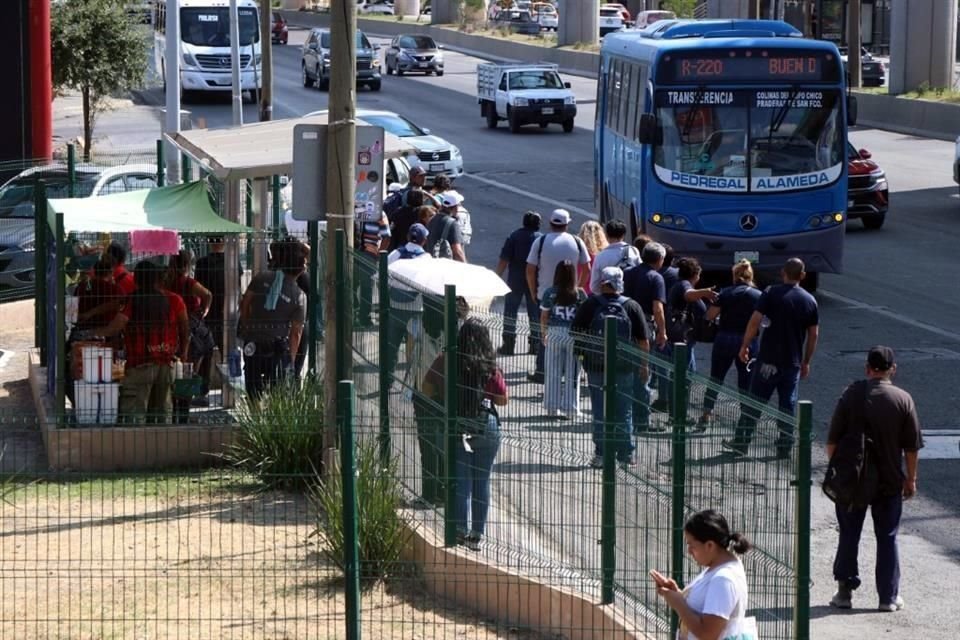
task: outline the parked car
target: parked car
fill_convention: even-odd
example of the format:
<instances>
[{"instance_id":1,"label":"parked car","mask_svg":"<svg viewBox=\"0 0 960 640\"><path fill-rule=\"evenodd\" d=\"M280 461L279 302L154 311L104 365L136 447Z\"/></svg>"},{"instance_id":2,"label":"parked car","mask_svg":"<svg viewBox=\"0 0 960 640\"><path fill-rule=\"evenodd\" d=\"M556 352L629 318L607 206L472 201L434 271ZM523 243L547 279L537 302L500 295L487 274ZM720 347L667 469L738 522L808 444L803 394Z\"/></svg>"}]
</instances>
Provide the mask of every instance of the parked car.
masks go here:
<instances>
[{"instance_id":1,"label":"parked car","mask_svg":"<svg viewBox=\"0 0 960 640\"><path fill-rule=\"evenodd\" d=\"M288 25L282 15L277 12L272 12L272 26L271 35L272 43L285 45L288 44Z\"/></svg>"},{"instance_id":2,"label":"parked car","mask_svg":"<svg viewBox=\"0 0 960 640\"><path fill-rule=\"evenodd\" d=\"M847 216L848 220L860 218L867 229L878 229L883 226L889 205L889 188L884 170L874 161L869 151L865 149L857 149L849 142L847 146L848 158L848 207Z\"/></svg>"},{"instance_id":3,"label":"parked car","mask_svg":"<svg viewBox=\"0 0 960 640\"><path fill-rule=\"evenodd\" d=\"M624 26L623 16L619 9L615 7L601 7L599 18L599 33L602 38L609 33L621 30Z\"/></svg>"},{"instance_id":4,"label":"parked car","mask_svg":"<svg viewBox=\"0 0 960 640\"><path fill-rule=\"evenodd\" d=\"M429 129L420 127L408 119L392 111L364 109L358 109L356 113L357 117L370 125L382 127L386 132L401 138L417 151L416 156L407 156L407 162L412 166L421 165L426 171L429 180L439 175L446 175L453 179L463 175L463 158L459 148L441 137L432 135ZM309 116L323 115L328 112L320 110L307 115Z\"/></svg>"},{"instance_id":5,"label":"parked car","mask_svg":"<svg viewBox=\"0 0 960 640\"><path fill-rule=\"evenodd\" d=\"M557 31L559 23L559 16L557 10L552 4L544 2L540 2L532 5L532 16L542 29Z\"/></svg>"},{"instance_id":6,"label":"parked car","mask_svg":"<svg viewBox=\"0 0 960 640\"><path fill-rule=\"evenodd\" d=\"M319 89L326 90L329 86L331 35L328 29L313 28L302 47L301 71L303 87L315 86ZM362 31L356 31L356 86L367 85L372 91L379 91L381 87L380 61L378 57L379 45L373 45Z\"/></svg>"},{"instance_id":7,"label":"parked car","mask_svg":"<svg viewBox=\"0 0 960 640\"><path fill-rule=\"evenodd\" d=\"M68 198L68 169L64 163L54 163L25 170L0 187L0 293L32 286L34 282L34 187L41 178L45 182L47 196L51 198ZM109 168L81 164L76 167L74 197L89 197L156 187L157 166L150 164L131 164Z\"/></svg>"},{"instance_id":8,"label":"parked car","mask_svg":"<svg viewBox=\"0 0 960 640\"><path fill-rule=\"evenodd\" d=\"M886 64L876 58L869 52L864 47L861 51L861 78L863 86L882 86L886 78ZM847 47L840 47L841 59L845 66L848 59L848 51Z\"/></svg>"},{"instance_id":9,"label":"parked car","mask_svg":"<svg viewBox=\"0 0 960 640\"><path fill-rule=\"evenodd\" d=\"M960 186L960 137L958 137L955 144L955 157L953 167L953 173L955 182Z\"/></svg>"},{"instance_id":10,"label":"parked car","mask_svg":"<svg viewBox=\"0 0 960 640\"><path fill-rule=\"evenodd\" d=\"M638 13L633 25L634 29L643 29L661 20L676 20L677 16L674 12L661 10L652 10L650 11L642 11Z\"/></svg>"},{"instance_id":11,"label":"parked car","mask_svg":"<svg viewBox=\"0 0 960 640\"><path fill-rule=\"evenodd\" d=\"M357 4L358 10L360 14L371 15L394 15L394 4L389 0L374 0L368 1L360 0Z\"/></svg>"},{"instance_id":12,"label":"parked car","mask_svg":"<svg viewBox=\"0 0 960 640\"><path fill-rule=\"evenodd\" d=\"M632 17L629 11L623 4L619 3L603 3L600 8L608 8L617 9L621 16L624 26L630 25L632 21Z\"/></svg>"},{"instance_id":13,"label":"parked car","mask_svg":"<svg viewBox=\"0 0 960 640\"><path fill-rule=\"evenodd\" d=\"M528 11L512 10L503 10L498 13L496 18L491 22L492 26L497 27L506 28L515 33L530 35L538 35L541 30L539 23L535 21Z\"/></svg>"},{"instance_id":14,"label":"parked car","mask_svg":"<svg viewBox=\"0 0 960 640\"><path fill-rule=\"evenodd\" d=\"M442 50L442 45L438 45L430 36L411 34L405 34L394 37L385 55L385 65L387 76L396 72L398 76L407 72L416 71L428 74L434 73L439 76L444 75L444 60Z\"/></svg>"}]
</instances>

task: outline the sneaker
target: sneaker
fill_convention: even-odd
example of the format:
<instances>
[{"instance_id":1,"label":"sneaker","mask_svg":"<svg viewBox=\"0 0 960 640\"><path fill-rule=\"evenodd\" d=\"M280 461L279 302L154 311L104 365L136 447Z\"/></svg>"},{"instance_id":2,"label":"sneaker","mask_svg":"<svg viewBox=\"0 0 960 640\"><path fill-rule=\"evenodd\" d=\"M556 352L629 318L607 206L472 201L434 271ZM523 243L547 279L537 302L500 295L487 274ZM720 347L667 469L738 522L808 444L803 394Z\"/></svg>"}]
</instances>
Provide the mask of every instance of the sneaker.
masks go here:
<instances>
[{"instance_id":1,"label":"sneaker","mask_svg":"<svg viewBox=\"0 0 960 640\"><path fill-rule=\"evenodd\" d=\"M852 609L852 590L843 583L838 581L838 587L837 591L830 600L830 606L840 609Z\"/></svg>"},{"instance_id":2,"label":"sneaker","mask_svg":"<svg viewBox=\"0 0 960 640\"><path fill-rule=\"evenodd\" d=\"M882 603L878 606L878 610L884 612L894 612L903 609L905 605L904 600L898 595L893 602L889 603Z\"/></svg>"},{"instance_id":3,"label":"sneaker","mask_svg":"<svg viewBox=\"0 0 960 640\"><path fill-rule=\"evenodd\" d=\"M409 501L408 508L416 510L427 510L432 509L434 505L429 501L422 497L418 497Z\"/></svg>"},{"instance_id":4,"label":"sneaker","mask_svg":"<svg viewBox=\"0 0 960 640\"><path fill-rule=\"evenodd\" d=\"M636 457L633 453L627 457L621 460L620 459L620 463L623 467L628 468L633 468L637 466L637 462Z\"/></svg>"},{"instance_id":5,"label":"sneaker","mask_svg":"<svg viewBox=\"0 0 960 640\"><path fill-rule=\"evenodd\" d=\"M603 466L603 456L600 454L595 454L590 462L590 467L597 469L601 469Z\"/></svg>"},{"instance_id":6,"label":"sneaker","mask_svg":"<svg viewBox=\"0 0 960 640\"><path fill-rule=\"evenodd\" d=\"M691 430L691 433L695 433L700 434L705 433L710 423L710 416L701 416Z\"/></svg>"},{"instance_id":7,"label":"sneaker","mask_svg":"<svg viewBox=\"0 0 960 640\"><path fill-rule=\"evenodd\" d=\"M723 440L721 444L721 448L726 455L736 458L745 458L747 454L746 446L738 444L731 440Z\"/></svg>"},{"instance_id":8,"label":"sneaker","mask_svg":"<svg viewBox=\"0 0 960 640\"><path fill-rule=\"evenodd\" d=\"M481 549L482 535L476 532L471 532L466 535L463 544L469 549L473 551L480 551Z\"/></svg>"}]
</instances>

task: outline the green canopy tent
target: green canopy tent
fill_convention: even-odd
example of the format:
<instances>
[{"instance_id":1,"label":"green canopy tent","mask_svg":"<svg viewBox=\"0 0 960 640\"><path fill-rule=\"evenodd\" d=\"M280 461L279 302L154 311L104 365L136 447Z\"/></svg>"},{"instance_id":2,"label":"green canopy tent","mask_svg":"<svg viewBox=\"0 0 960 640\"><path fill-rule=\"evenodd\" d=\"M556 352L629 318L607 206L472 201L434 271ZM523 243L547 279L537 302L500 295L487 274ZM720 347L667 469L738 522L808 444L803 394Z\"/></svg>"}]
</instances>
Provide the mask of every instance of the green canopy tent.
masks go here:
<instances>
[{"instance_id":1,"label":"green canopy tent","mask_svg":"<svg viewBox=\"0 0 960 640\"><path fill-rule=\"evenodd\" d=\"M50 229L56 229L56 215L63 214L63 232L93 232L114 233L144 230L167 230L185 233L207 233L232 234L253 231L248 227L223 219L215 213L210 204L205 185L201 180L184 184L133 191L89 198L59 199L48 199L48 223Z\"/></svg>"}]
</instances>

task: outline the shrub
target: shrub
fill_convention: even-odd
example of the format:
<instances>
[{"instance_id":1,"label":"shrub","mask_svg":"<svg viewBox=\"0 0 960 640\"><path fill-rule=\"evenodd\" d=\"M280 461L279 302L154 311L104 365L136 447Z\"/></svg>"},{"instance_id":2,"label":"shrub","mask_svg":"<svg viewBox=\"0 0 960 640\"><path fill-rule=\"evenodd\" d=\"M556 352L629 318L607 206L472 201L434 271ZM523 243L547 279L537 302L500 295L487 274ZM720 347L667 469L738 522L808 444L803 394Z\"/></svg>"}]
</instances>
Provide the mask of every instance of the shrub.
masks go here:
<instances>
[{"instance_id":1,"label":"shrub","mask_svg":"<svg viewBox=\"0 0 960 640\"><path fill-rule=\"evenodd\" d=\"M380 459L379 448L375 439L359 439L356 448L356 492L358 507L358 533L361 579L373 581L397 574L401 552L409 540L398 511L402 502L397 458L391 458L386 464ZM341 473L339 469L322 479L317 477L316 482L310 489L311 502L317 510L317 527L311 535L321 535L326 541L323 552L329 561L344 570L344 551L346 547L343 505L343 485Z\"/></svg>"},{"instance_id":2,"label":"shrub","mask_svg":"<svg viewBox=\"0 0 960 640\"><path fill-rule=\"evenodd\" d=\"M235 440L223 456L235 466L256 476L265 484L272 487L290 487L305 486L320 466L324 416L323 383L318 378L308 377L301 385L299 380L287 380L276 384L265 391L259 403L245 403L239 408L237 416L238 424Z\"/></svg>"}]
</instances>

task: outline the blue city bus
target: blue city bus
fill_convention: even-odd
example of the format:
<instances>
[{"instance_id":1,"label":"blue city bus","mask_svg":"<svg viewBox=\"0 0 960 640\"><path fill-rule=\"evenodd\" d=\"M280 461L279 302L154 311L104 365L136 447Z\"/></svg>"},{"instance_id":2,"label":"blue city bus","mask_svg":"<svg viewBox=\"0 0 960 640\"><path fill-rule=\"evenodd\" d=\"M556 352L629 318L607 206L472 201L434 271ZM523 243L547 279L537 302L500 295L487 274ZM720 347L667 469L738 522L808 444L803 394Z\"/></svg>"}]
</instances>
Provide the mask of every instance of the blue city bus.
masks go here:
<instances>
[{"instance_id":1,"label":"blue city bus","mask_svg":"<svg viewBox=\"0 0 960 640\"><path fill-rule=\"evenodd\" d=\"M602 220L623 219L633 235L644 233L673 246L677 255L696 257L707 271L728 271L740 259L749 259L759 271L777 272L788 257L800 257L808 267L808 288L816 288L818 273L841 273L847 203L846 126L855 119L856 103L845 95L845 79L839 52L833 43L806 39L792 26L780 21L751 20L661 21L641 31L624 31L605 36L601 49L595 128L595 199Z\"/></svg>"}]
</instances>

